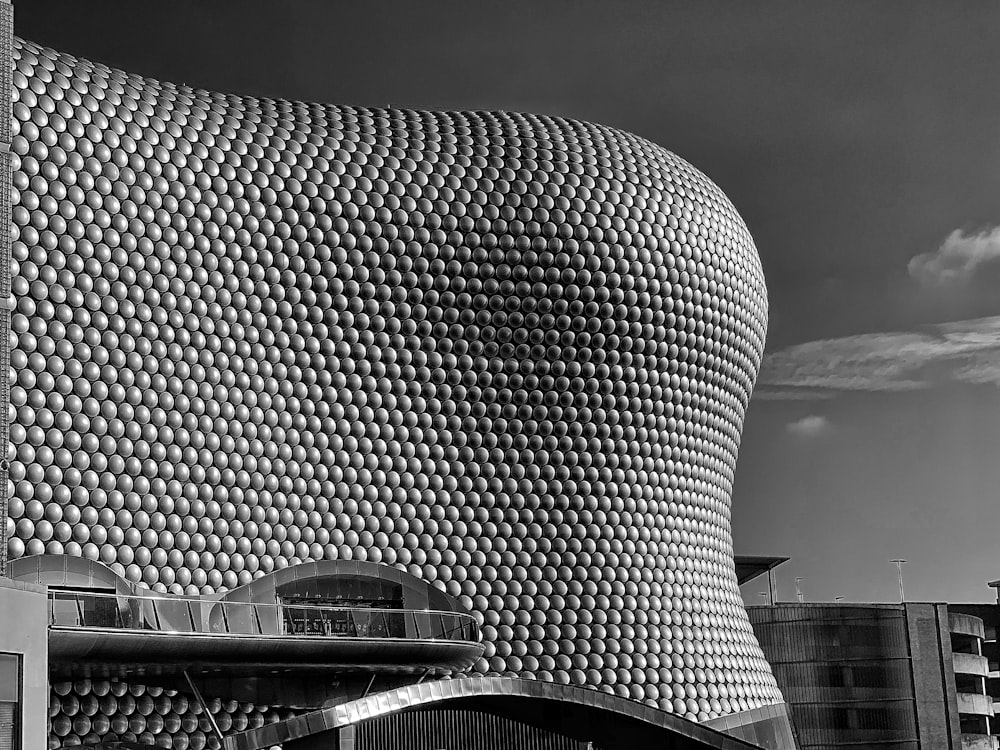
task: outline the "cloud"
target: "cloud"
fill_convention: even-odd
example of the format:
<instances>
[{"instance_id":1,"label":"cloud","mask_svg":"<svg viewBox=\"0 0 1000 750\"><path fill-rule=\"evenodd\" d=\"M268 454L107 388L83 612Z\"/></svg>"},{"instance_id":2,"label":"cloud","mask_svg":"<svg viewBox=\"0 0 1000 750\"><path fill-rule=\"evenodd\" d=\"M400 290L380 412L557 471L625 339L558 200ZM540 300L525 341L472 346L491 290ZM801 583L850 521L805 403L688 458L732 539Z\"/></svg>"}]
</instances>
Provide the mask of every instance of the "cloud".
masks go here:
<instances>
[{"instance_id":1,"label":"cloud","mask_svg":"<svg viewBox=\"0 0 1000 750\"><path fill-rule=\"evenodd\" d=\"M941 382L960 382L1000 386L1000 316L930 326L916 332L885 332L814 341L796 345L765 355L754 398L765 400L808 400L833 396L845 392L897 392L923 389Z\"/></svg>"},{"instance_id":2,"label":"cloud","mask_svg":"<svg viewBox=\"0 0 1000 750\"><path fill-rule=\"evenodd\" d=\"M770 387L759 387L754 390L753 397L755 401L763 400L780 401L801 401L824 400L832 398L836 395L831 391L815 388L797 388L793 387L785 389Z\"/></svg>"},{"instance_id":3,"label":"cloud","mask_svg":"<svg viewBox=\"0 0 1000 750\"><path fill-rule=\"evenodd\" d=\"M829 422L826 417L818 415L809 415L786 425L786 429L795 436L802 438L810 438L817 437L827 432L831 427Z\"/></svg>"},{"instance_id":4,"label":"cloud","mask_svg":"<svg viewBox=\"0 0 1000 750\"><path fill-rule=\"evenodd\" d=\"M924 286L931 287L962 284L970 280L981 265L1000 260L1000 226L974 234L967 234L960 230L953 231L936 251L918 255L909 260L908 269L910 275Z\"/></svg>"}]
</instances>

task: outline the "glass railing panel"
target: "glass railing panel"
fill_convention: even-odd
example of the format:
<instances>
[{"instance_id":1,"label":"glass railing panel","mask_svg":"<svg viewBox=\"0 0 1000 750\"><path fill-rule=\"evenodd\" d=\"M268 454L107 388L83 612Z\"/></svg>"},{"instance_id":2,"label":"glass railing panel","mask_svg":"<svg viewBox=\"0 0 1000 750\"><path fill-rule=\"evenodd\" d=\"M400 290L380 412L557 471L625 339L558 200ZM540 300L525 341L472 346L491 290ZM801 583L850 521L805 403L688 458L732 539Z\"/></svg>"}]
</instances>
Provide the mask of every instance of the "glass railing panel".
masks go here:
<instances>
[{"instance_id":1,"label":"glass railing panel","mask_svg":"<svg viewBox=\"0 0 1000 750\"><path fill-rule=\"evenodd\" d=\"M386 627L386 637L393 638L406 638L406 612L402 611L385 611Z\"/></svg>"},{"instance_id":2,"label":"glass railing panel","mask_svg":"<svg viewBox=\"0 0 1000 750\"><path fill-rule=\"evenodd\" d=\"M362 638L377 637L373 632L373 627L377 633L379 629L378 624L379 613L368 610L353 610L352 614L355 627L355 635Z\"/></svg>"},{"instance_id":3,"label":"glass railing panel","mask_svg":"<svg viewBox=\"0 0 1000 750\"><path fill-rule=\"evenodd\" d=\"M389 613L382 611L373 611L371 617L368 637L377 638L390 638L390 624Z\"/></svg>"},{"instance_id":4,"label":"glass railing panel","mask_svg":"<svg viewBox=\"0 0 1000 750\"><path fill-rule=\"evenodd\" d=\"M50 599L50 621L52 625L66 627L75 627L84 625L78 599L74 596L69 597L59 596Z\"/></svg>"},{"instance_id":5,"label":"glass railing panel","mask_svg":"<svg viewBox=\"0 0 1000 750\"><path fill-rule=\"evenodd\" d=\"M128 613L128 603L119 601L120 598L113 595L92 595L74 592L55 592L50 595L50 620L52 625L64 627L120 628L126 626L128 619L119 610L123 607Z\"/></svg>"},{"instance_id":6,"label":"glass railing panel","mask_svg":"<svg viewBox=\"0 0 1000 750\"><path fill-rule=\"evenodd\" d=\"M162 630L174 632L196 632L201 628L196 625L190 602L186 600L172 600L164 598L156 600L154 605L157 611L157 618Z\"/></svg>"},{"instance_id":7,"label":"glass railing panel","mask_svg":"<svg viewBox=\"0 0 1000 750\"><path fill-rule=\"evenodd\" d=\"M447 614L440 615L441 621L441 633L440 637L446 640L452 640L456 639L460 633L456 632L456 619L453 615Z\"/></svg>"},{"instance_id":8,"label":"glass railing panel","mask_svg":"<svg viewBox=\"0 0 1000 750\"><path fill-rule=\"evenodd\" d=\"M262 635L281 635L285 633L285 626L283 608L277 605L263 606L255 605L255 614L259 630Z\"/></svg>"},{"instance_id":9,"label":"glass railing panel","mask_svg":"<svg viewBox=\"0 0 1000 750\"><path fill-rule=\"evenodd\" d=\"M398 638L433 640L478 641L479 629L473 616L459 613L356 607L229 602L180 597L150 597L58 591L49 595L50 622L55 626L67 627L110 628L172 632L205 632L210 634L309 636L387 639Z\"/></svg>"},{"instance_id":10,"label":"glass railing panel","mask_svg":"<svg viewBox=\"0 0 1000 750\"><path fill-rule=\"evenodd\" d=\"M152 630L156 631L164 629L159 620L157 608L157 600L151 598L139 597L136 602L139 608L140 616L133 627L146 630Z\"/></svg>"},{"instance_id":11,"label":"glass railing panel","mask_svg":"<svg viewBox=\"0 0 1000 750\"><path fill-rule=\"evenodd\" d=\"M113 628L125 627L131 625L131 612L128 601L124 601L118 597L93 597L83 601L86 622L90 627Z\"/></svg>"},{"instance_id":12,"label":"glass railing panel","mask_svg":"<svg viewBox=\"0 0 1000 750\"><path fill-rule=\"evenodd\" d=\"M433 619L433 614L429 612L413 612L413 627L412 632L407 634L408 637L419 639L428 639L433 637L434 630Z\"/></svg>"},{"instance_id":13,"label":"glass railing panel","mask_svg":"<svg viewBox=\"0 0 1000 750\"><path fill-rule=\"evenodd\" d=\"M310 617L309 608L290 606L281 606L282 622L282 627L281 634L286 635L307 635L322 627L322 624L314 621L314 618Z\"/></svg>"},{"instance_id":14,"label":"glass railing panel","mask_svg":"<svg viewBox=\"0 0 1000 750\"><path fill-rule=\"evenodd\" d=\"M224 608L228 625L228 632L232 634L259 634L259 631L254 614L254 605L250 603L238 602L227 602L220 605Z\"/></svg>"},{"instance_id":15,"label":"glass railing panel","mask_svg":"<svg viewBox=\"0 0 1000 750\"><path fill-rule=\"evenodd\" d=\"M138 602L135 597L121 596L116 595L108 600L114 602L114 618L118 627L126 629L142 629L141 615Z\"/></svg>"}]
</instances>

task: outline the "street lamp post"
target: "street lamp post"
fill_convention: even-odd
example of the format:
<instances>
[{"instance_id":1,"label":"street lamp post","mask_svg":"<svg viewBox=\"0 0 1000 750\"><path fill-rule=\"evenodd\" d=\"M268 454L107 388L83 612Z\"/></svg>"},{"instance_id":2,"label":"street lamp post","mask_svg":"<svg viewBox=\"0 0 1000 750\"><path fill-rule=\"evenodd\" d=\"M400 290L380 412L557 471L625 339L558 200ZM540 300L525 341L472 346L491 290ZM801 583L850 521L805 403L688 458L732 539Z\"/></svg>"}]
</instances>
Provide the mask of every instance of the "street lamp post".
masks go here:
<instances>
[{"instance_id":1,"label":"street lamp post","mask_svg":"<svg viewBox=\"0 0 1000 750\"><path fill-rule=\"evenodd\" d=\"M900 601L902 604L905 600L902 570L902 565L907 563L907 561L903 559L892 559L890 562L896 565L898 582L900 595Z\"/></svg>"}]
</instances>

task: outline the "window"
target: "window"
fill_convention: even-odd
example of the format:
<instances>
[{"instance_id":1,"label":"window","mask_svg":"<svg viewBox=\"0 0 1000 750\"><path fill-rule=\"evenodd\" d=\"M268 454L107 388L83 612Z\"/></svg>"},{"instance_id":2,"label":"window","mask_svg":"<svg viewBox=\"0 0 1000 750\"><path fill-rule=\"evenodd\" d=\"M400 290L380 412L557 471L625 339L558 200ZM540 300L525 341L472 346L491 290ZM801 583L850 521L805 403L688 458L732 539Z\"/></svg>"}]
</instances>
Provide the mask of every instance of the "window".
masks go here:
<instances>
[{"instance_id":1,"label":"window","mask_svg":"<svg viewBox=\"0 0 1000 750\"><path fill-rule=\"evenodd\" d=\"M0 750L21 750L21 706L22 676L21 655L0 653Z\"/></svg>"}]
</instances>

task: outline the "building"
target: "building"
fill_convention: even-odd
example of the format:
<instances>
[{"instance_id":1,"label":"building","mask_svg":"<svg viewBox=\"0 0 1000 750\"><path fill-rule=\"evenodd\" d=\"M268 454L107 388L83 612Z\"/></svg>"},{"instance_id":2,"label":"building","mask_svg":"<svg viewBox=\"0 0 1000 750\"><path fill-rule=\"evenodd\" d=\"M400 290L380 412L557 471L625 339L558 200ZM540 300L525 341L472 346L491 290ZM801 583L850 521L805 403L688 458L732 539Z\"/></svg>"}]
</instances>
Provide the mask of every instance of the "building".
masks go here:
<instances>
[{"instance_id":1,"label":"building","mask_svg":"<svg viewBox=\"0 0 1000 750\"><path fill-rule=\"evenodd\" d=\"M966 723L969 732L977 735L990 734L990 742L982 741L982 746L988 748L1000 747L1000 646L998 642L998 629L1000 625L1000 581L991 581L988 586L998 589L998 602L993 604L949 604L949 611L955 615L968 617L971 622L982 621L982 630L974 625L975 631L970 638L956 648L956 673L960 672L963 685L959 687L959 692L970 697L960 701L968 708ZM987 701L982 700L981 695L987 695Z\"/></svg>"},{"instance_id":2,"label":"building","mask_svg":"<svg viewBox=\"0 0 1000 750\"><path fill-rule=\"evenodd\" d=\"M962 748L966 730L971 730L958 698L955 667L962 660L959 654L953 655L951 643L967 643L977 624L962 616L949 617L946 604L872 604L783 603L747 608L757 636L774 669L789 706L799 745L803 750L852 746L904 750Z\"/></svg>"},{"instance_id":3,"label":"building","mask_svg":"<svg viewBox=\"0 0 1000 750\"><path fill-rule=\"evenodd\" d=\"M12 333L0 450L10 455L7 532L12 591L47 598L50 748L118 742L182 748L296 746L376 747L384 735L461 744L487 726L527 747L615 747L647 740L669 747L791 746L782 698L745 614L733 564L728 505L742 423L763 348L767 297L759 261L747 228L720 189L686 162L639 137L597 125L535 115L366 109L223 95L150 80L14 39L10 269L0 273L1 321ZM27 643L20 669L41 656Z\"/></svg>"},{"instance_id":4,"label":"building","mask_svg":"<svg viewBox=\"0 0 1000 750\"><path fill-rule=\"evenodd\" d=\"M994 717L998 678L995 630L1000 619L1000 606L993 604L902 603L898 604L820 603L796 602L747 607L752 625L788 704L799 747L803 750L824 750L843 747L874 748L881 750L994 750L1000 746L1000 725ZM785 561L781 558L760 558L757 571L749 568L753 558L746 559L747 580Z\"/></svg>"}]
</instances>

